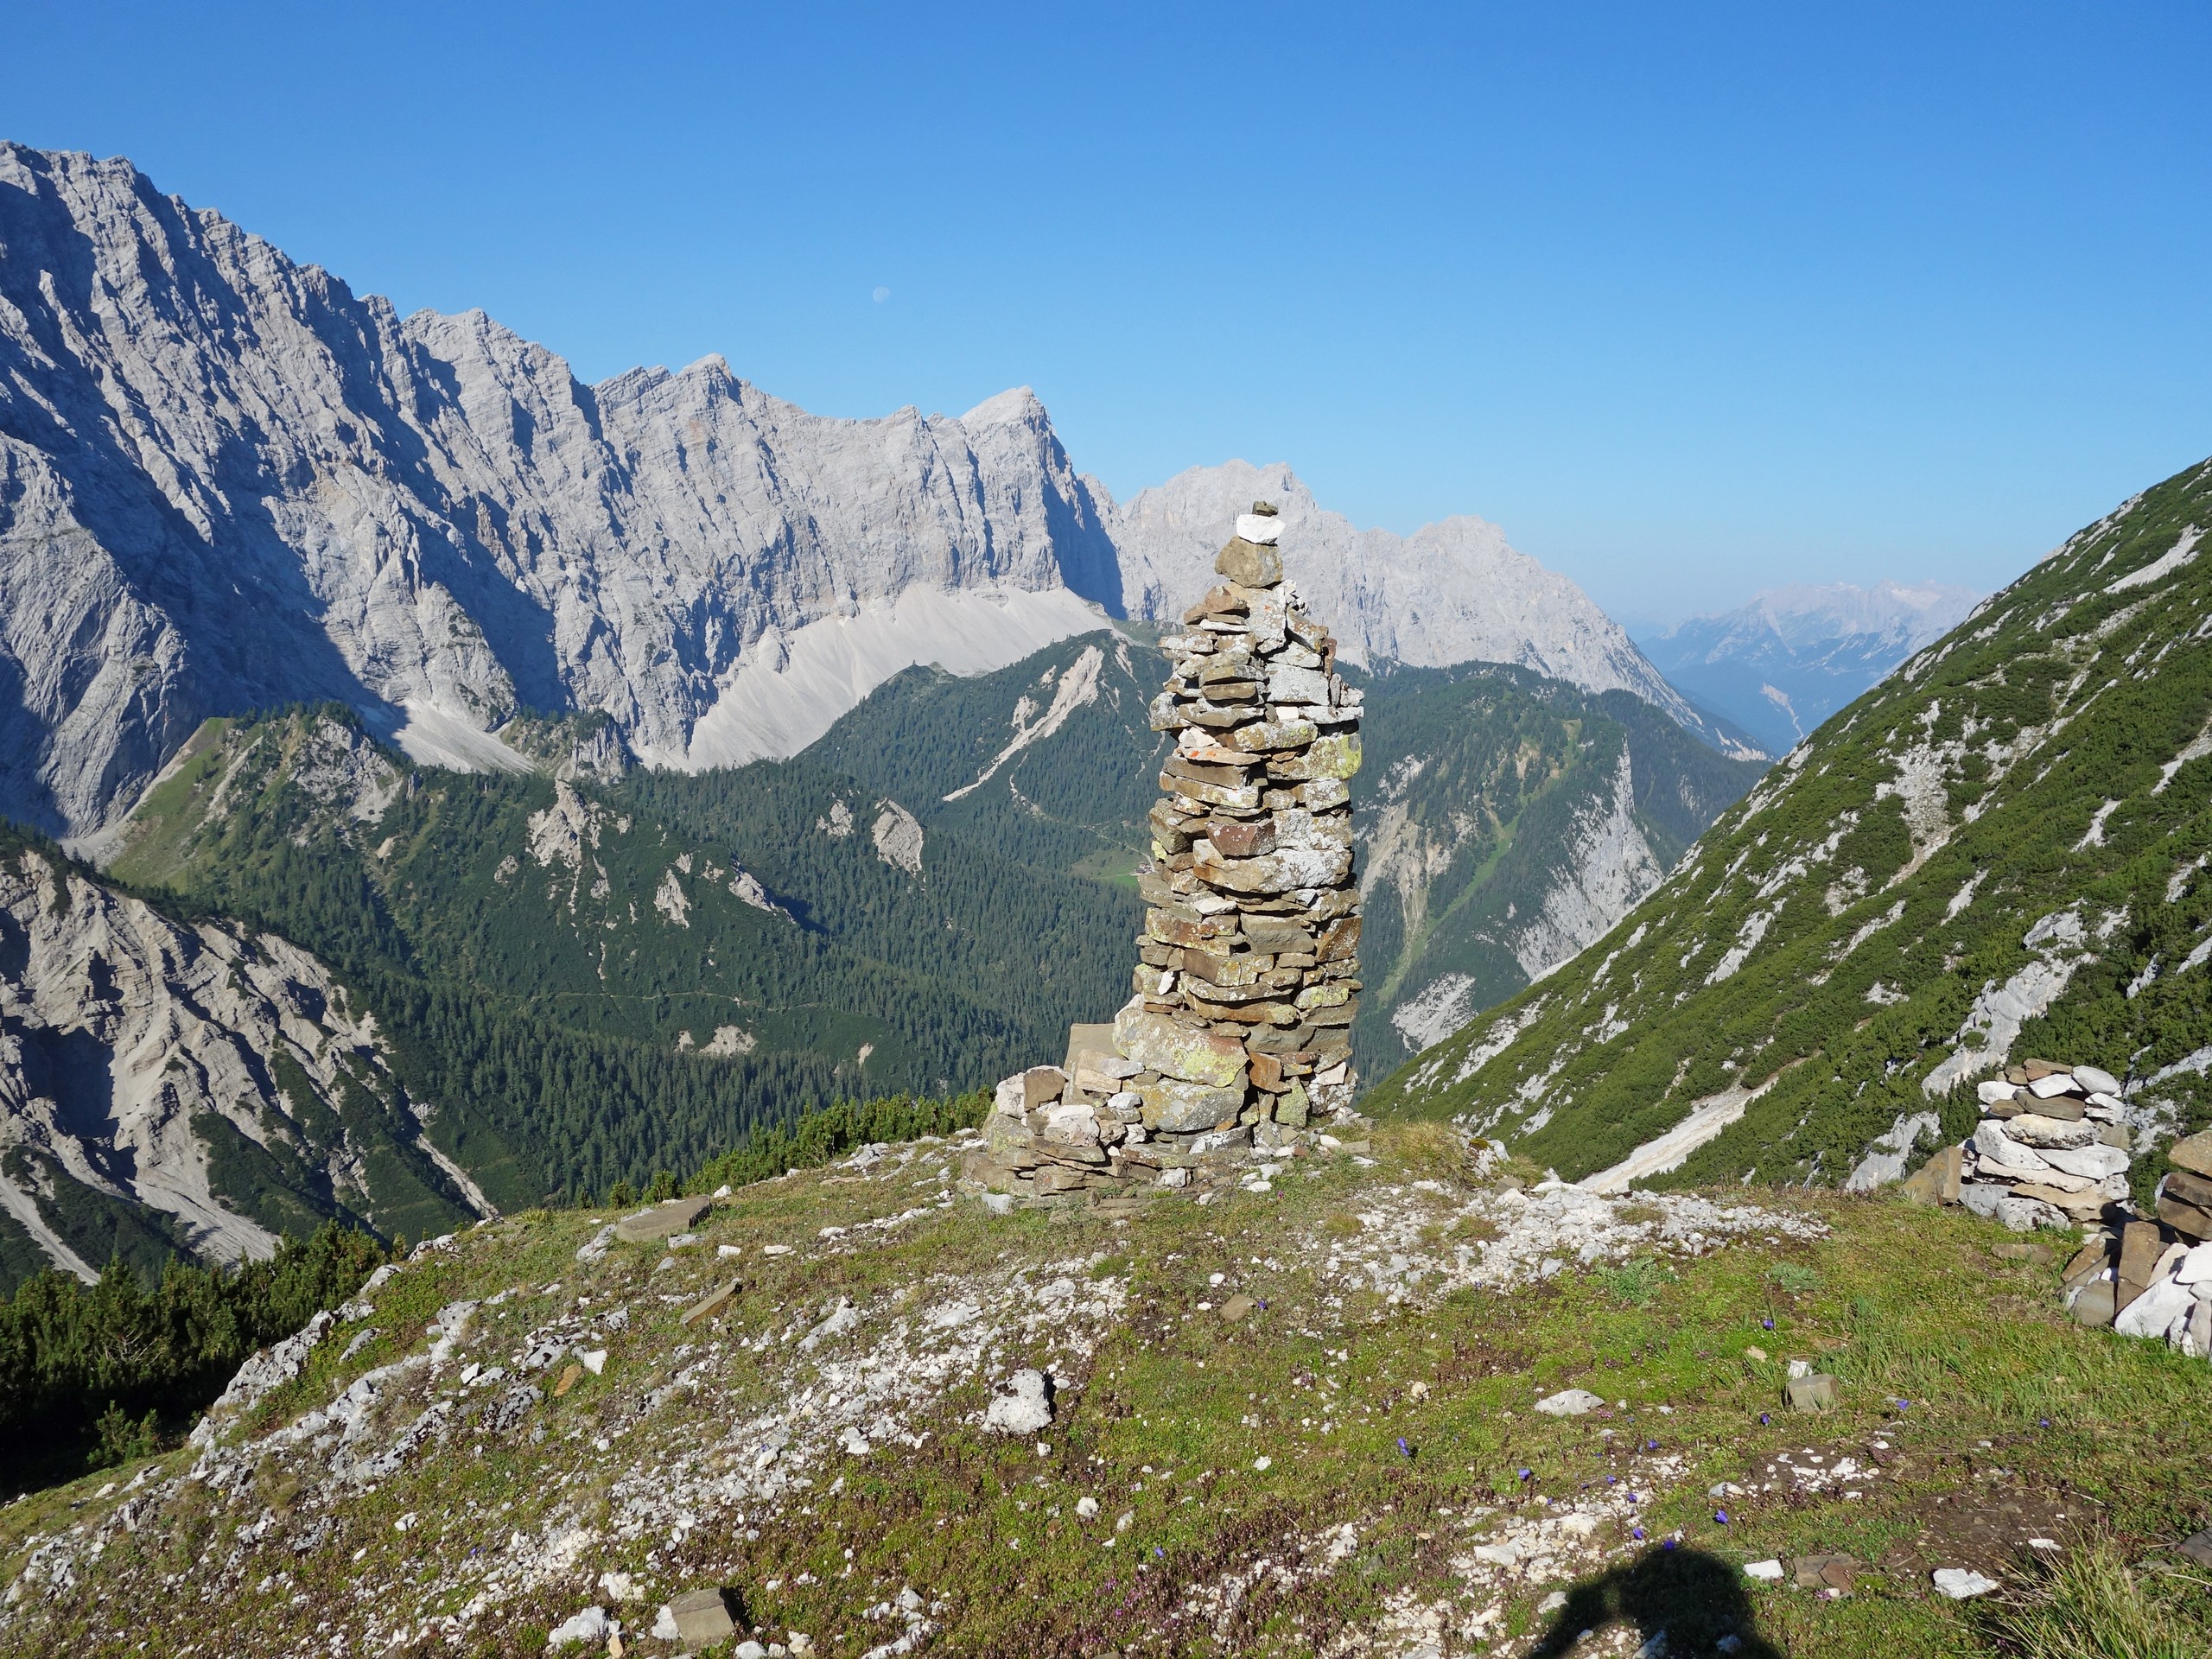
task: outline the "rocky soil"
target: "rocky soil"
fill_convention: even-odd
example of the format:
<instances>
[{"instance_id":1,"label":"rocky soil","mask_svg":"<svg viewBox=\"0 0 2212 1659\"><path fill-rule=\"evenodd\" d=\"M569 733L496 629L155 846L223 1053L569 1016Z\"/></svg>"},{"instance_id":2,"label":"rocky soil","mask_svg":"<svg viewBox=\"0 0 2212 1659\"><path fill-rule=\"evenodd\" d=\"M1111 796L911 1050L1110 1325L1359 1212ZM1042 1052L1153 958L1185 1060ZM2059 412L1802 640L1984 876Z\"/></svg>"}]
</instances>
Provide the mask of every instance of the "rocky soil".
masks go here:
<instances>
[{"instance_id":1,"label":"rocky soil","mask_svg":"<svg viewBox=\"0 0 2212 1659\"><path fill-rule=\"evenodd\" d=\"M1629 1259L1686 1266L1733 1244L1771 1248L1823 1238L1827 1224L1796 1210L1684 1195L1629 1203L1503 1176L1495 1149L1471 1147L1438 1178L1344 1152L1238 1198L1233 1254L1179 1310L1130 1262L1132 1249L1176 1260L1224 1224L1173 1198L1123 1220L992 1216L956 1179L961 1142L868 1148L839 1168L632 1217L524 1216L428 1243L346 1306L248 1367L183 1452L44 1510L18 1504L0 1650L132 1651L150 1618L166 1653L537 1651L552 1632L653 1654L677 1651L673 1607L685 1592L717 1589L763 1651L912 1652L982 1613L950 1569L831 1567L785 1546L901 1469L956 1481L963 1465L1000 1471L1009 1556L1025 1549L1020 1516L1147 1574L1162 1522L1140 1495L1165 1466L1101 1437L1128 1420L1128 1343L1147 1325L1289 1325L1321 1362L1293 1379L1305 1414L1217 1436L1254 1484L1300 1448L1373 1440L1400 1390L1352 1381L1352 1349L1472 1294L1490 1298ZM1619 1472L1601 1491L1446 1512L1460 1588L1445 1606L1398 1598L1332 1651L1415 1653L1431 1630L1492 1635L1521 1589L1634 1555L1652 1494L1689 1478L1681 1451L1629 1433L1627 1402L1561 1398L1560 1414L1611 1420ZM1270 1574L1280 1591L1338 1572L1388 1518L1357 1516L1312 1532L1286 1564L1254 1556L1177 1579L1178 1618L1227 1629ZM927 1533L966 1522L939 1499L912 1522ZM1187 1437L1161 1420L1146 1440L1161 1455Z\"/></svg>"}]
</instances>

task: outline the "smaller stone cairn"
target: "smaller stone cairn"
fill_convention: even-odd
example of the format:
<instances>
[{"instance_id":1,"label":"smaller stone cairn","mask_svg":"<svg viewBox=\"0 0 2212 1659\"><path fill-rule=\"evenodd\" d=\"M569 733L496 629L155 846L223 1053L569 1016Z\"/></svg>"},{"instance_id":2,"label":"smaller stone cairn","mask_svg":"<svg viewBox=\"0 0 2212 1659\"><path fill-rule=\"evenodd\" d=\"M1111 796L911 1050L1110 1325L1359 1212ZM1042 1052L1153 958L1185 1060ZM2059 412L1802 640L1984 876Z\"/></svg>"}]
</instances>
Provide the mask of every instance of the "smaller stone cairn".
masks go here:
<instances>
[{"instance_id":1,"label":"smaller stone cairn","mask_svg":"<svg viewBox=\"0 0 2212 1659\"><path fill-rule=\"evenodd\" d=\"M2142 1338L2161 1338L2192 1357L2212 1357L2212 1132L2189 1137L2167 1150L2175 1170L2161 1179L2152 1217L2142 1217L2130 1200L2131 1139L2122 1084L2100 1068L2030 1059L1977 1086L1983 1117L1966 1142L1942 1149L1904 1184L1907 1195L1924 1202L1958 1204L2018 1231L2083 1227L2086 1242L2063 1274L2063 1300L2077 1321Z\"/></svg>"},{"instance_id":2,"label":"smaller stone cairn","mask_svg":"<svg viewBox=\"0 0 2212 1659\"><path fill-rule=\"evenodd\" d=\"M1360 766L1360 695L1334 672L1335 642L1284 579L1275 509L1258 502L1216 560L1220 583L1184 615L1185 632L1160 640L1174 666L1150 714L1153 729L1175 734L1149 817L1153 856L1138 877L1147 909L1131 997L1111 1024L1075 1026L1062 1065L1033 1067L999 1084L982 1148L970 1154L966 1173L988 1189L1024 1199L1127 1195L1146 1186L1203 1191L1249 1163L1300 1156L1322 1136L1319 1128L1365 1128L1351 1109L1351 1027L1357 1007L1359 916L1348 780Z\"/></svg>"}]
</instances>

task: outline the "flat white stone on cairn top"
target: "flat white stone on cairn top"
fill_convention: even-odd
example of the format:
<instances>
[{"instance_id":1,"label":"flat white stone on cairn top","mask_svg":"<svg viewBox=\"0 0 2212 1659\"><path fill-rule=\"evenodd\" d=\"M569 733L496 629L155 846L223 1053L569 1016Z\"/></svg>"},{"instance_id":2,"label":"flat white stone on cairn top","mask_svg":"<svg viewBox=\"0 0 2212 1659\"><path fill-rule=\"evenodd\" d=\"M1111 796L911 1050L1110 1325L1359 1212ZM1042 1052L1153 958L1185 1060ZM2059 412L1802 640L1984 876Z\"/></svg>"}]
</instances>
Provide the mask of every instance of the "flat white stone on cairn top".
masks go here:
<instances>
[{"instance_id":1,"label":"flat white stone on cairn top","mask_svg":"<svg viewBox=\"0 0 2212 1659\"><path fill-rule=\"evenodd\" d=\"M1077 1026L1063 1066L1036 1068L1003 1083L969 1174L995 1189L1038 1197L1087 1190L1099 1195L1142 1184L1204 1189L1213 1173L1256 1156L1295 1155L1316 1118L1351 1112L1351 1027L1357 1008L1359 914L1348 781L1360 767L1360 695L1335 671L1336 642L1284 581L1274 506L1256 502L1216 560L1223 580L1184 615L1184 632L1160 639L1173 669L1149 712L1153 729L1173 736L1158 775L1161 798L1150 810L1151 857L1138 876L1147 907L1130 999L1110 1026Z\"/></svg>"}]
</instances>

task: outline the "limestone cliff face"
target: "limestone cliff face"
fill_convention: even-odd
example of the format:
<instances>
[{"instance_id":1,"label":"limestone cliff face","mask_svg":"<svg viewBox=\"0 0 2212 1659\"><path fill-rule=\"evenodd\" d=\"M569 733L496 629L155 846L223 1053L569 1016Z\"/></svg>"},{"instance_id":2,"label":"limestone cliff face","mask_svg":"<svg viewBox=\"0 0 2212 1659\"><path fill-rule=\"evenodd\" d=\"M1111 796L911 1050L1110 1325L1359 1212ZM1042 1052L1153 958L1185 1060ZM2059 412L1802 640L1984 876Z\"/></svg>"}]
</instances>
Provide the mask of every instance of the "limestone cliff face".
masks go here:
<instances>
[{"instance_id":1,"label":"limestone cliff face","mask_svg":"<svg viewBox=\"0 0 2212 1659\"><path fill-rule=\"evenodd\" d=\"M228 924L186 925L20 844L0 854L0 1211L55 1264L89 1276L123 1243L112 1231L116 1205L149 1212L170 1240L217 1260L268 1252L278 1230L342 1211L414 1232L487 1205L428 1142L386 1068L375 1027L313 957L281 939Z\"/></svg>"},{"instance_id":2,"label":"limestone cliff face","mask_svg":"<svg viewBox=\"0 0 2212 1659\"><path fill-rule=\"evenodd\" d=\"M652 765L695 767L796 753L889 676L917 662L988 672L1116 614L1165 619L1196 596L1226 524L1256 496L1278 499L1302 552L1293 575L1319 611L1341 619L1350 660L1520 663L1591 689L1628 688L1696 728L1699 720L1576 586L1510 549L1494 525L1456 518L1401 539L1322 511L1285 467L1199 469L1119 507L1072 467L1039 401L1025 387L954 418L908 409L868 422L820 418L738 380L719 357L582 385L562 359L476 312L409 316L157 188L127 162L0 144L0 814L80 837L116 822L205 717L328 697L362 708L419 760L481 768L525 765L490 734L523 711L605 712L626 749Z\"/></svg>"},{"instance_id":3,"label":"limestone cliff face","mask_svg":"<svg viewBox=\"0 0 2212 1659\"><path fill-rule=\"evenodd\" d=\"M0 147L0 810L73 833L111 822L205 715L327 696L385 712L396 729L488 731L518 708L605 709L641 755L683 765L696 728L748 655L779 663L811 625L861 620L918 587L983 606L1014 657L1096 620L1084 597L1116 598L1115 560L1096 505L1027 391L996 397L962 421L905 410L875 422L824 420L761 394L711 357L678 373L641 369L588 389L559 358L475 313L406 318L211 214L162 194L127 162ZM842 663L849 702L930 649L939 615L881 626Z\"/></svg>"}]
</instances>

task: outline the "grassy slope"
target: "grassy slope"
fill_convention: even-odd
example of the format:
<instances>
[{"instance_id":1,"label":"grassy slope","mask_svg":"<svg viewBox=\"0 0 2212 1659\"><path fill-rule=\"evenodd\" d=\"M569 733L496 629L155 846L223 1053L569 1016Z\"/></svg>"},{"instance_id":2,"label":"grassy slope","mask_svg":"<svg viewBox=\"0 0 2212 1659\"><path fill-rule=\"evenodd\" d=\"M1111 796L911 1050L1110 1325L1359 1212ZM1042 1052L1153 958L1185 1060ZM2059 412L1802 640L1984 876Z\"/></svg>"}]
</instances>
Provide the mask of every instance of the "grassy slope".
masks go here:
<instances>
[{"instance_id":1,"label":"grassy slope","mask_svg":"<svg viewBox=\"0 0 2212 1659\"><path fill-rule=\"evenodd\" d=\"M1986 1041L1985 991L2053 969L2072 975L2067 992L2011 1042L2011 1052L2081 1058L2143 1080L2192 1055L2212 1028L2212 978L2187 959L2212 919L2212 887L2196 874L2212 842L2212 764L2190 757L2212 712L2212 560L2199 558L2117 592L2212 514L2212 467L2197 467L2155 488L2075 537L1955 632L1832 721L1707 834L1688 864L1610 936L1567 968L1407 1065L1370 1097L1372 1110L1468 1116L1573 1177L1608 1166L1730 1084L1772 1083L1745 1116L1670 1178L1686 1184L1746 1173L1836 1181L1901 1115L1930 1109L1923 1082L1948 1054ZM2212 1111L2201 1071L2181 1071L2149 1089L2187 1127ZM1947 1133L1973 1117L1969 1090L1941 1099Z\"/></svg>"},{"instance_id":2,"label":"grassy slope","mask_svg":"<svg viewBox=\"0 0 2212 1659\"><path fill-rule=\"evenodd\" d=\"M1708 823L1756 782L1763 765L1726 759L1643 701L1622 691L1593 696L1522 669L1489 664L1438 670L1400 670L1369 683L1368 764L1361 808L1363 856L1371 861L1385 841L1402 854L1368 876L1362 952L1369 987L1354 1036L1371 1076L1398 1062L1408 1047L1389 1017L1399 1001L1447 975L1471 979L1471 1007L1484 1008L1513 995L1529 982L1510 943L1554 888L1576 880L1575 843L1594 804L1609 804L1624 753L1629 762L1635 824L1662 868L1671 866Z\"/></svg>"},{"instance_id":3,"label":"grassy slope","mask_svg":"<svg viewBox=\"0 0 2212 1659\"><path fill-rule=\"evenodd\" d=\"M855 1654L899 1632L866 1612L911 1584L938 1606L938 1650L969 1654L1308 1652L1365 1630L1378 1653L1414 1652L1429 1608L1455 1629L1493 1605L1489 1651L1524 1652L1556 1622L1534 1611L1552 1587L1573 1590L1563 1633L1619 1617L1698 1653L1732 1631L1755 1656L1983 1654L1978 1613L1929 1595L1929 1567L2004 1564L2024 1533L2116 1540L2132 1557L2208 1521L2196 1454L2212 1422L2202 1368L2156 1345L2070 1327L2053 1307L2055 1270L1997 1258L1999 1231L1967 1216L1812 1193L1753 1200L1826 1217L1827 1240L1774 1250L1753 1243L1649 1270L1566 1274L1523 1291L1330 1294L1311 1267L1325 1246L1361 1237L1360 1216L1426 1215L1438 1249L1481 1235L1437 1137L1402 1131L1372 1171L1343 1161L1210 1209L1171 1201L1126 1223L1034 1211L994 1218L965 1202L880 1232L823 1241L819 1228L899 1213L938 1188L936 1156L862 1180L841 1169L746 1188L707 1225L707 1241L740 1246L747 1288L726 1320L683 1332L677 1309L728 1266L702 1251L654 1275L652 1251L624 1249L586 1269L573 1256L594 1222L581 1213L524 1216L478 1230L387 1287L358 1355L331 1342L257 1419L280 1424L365 1369L424 1345L423 1327L449 1300L515 1292L477 1356L488 1360L579 1294L632 1307L605 1372L533 1411L545 1436L456 1437L335 1507L296 1463L267 1458L238 1501L162 1479L190 1465L181 1453L155 1465L124 1531L114 1520L129 1495L99 1480L43 1494L0 1514L0 1549L11 1578L35 1541L74 1552L75 1587L29 1595L0 1617L0 1652L178 1653L219 1624L226 1655L291 1655L461 1607L493 1576L518 1574L548 1534L581 1523L593 1539L544 1583L472 1624L461 1651L531 1656L609 1568L635 1573L649 1601L623 1610L633 1653L672 1654L674 1644L635 1640L656 1602L698 1581L728 1583L760 1627L809 1630L825 1654ZM752 1463L725 1433L854 1357L843 1338L813 1353L777 1342L850 1298L873 1332L897 1309L941 1305L950 1287L1070 1270L1128 1299L1086 1360L1043 1334L951 1379L921 1447L817 1462L783 1503L706 1510L679 1536L622 1523L663 1481ZM1532 1517L1610 1497L1619 1514L1551 1573L1522 1578L1471 1560L1469 1545ZM971 1427L991 1377L1052 1349L1065 1386L1046 1452ZM1888 1465L1838 1491L1730 1497L1723 1527L1708 1485L1760 1483L1777 1452L1874 1458ZM1749 1585L1741 1561L1833 1549L1880 1565L1842 1602ZM1816 1353L1844 1384L1839 1414L1762 1424L1788 1355ZM1633 1412L1559 1422L1528 1410L1535 1395L1586 1383ZM1269 1305L1233 1332L1199 1306L1242 1288ZM1646 1541L1630 1536L1620 1493L1634 1490ZM391 1652L453 1651L441 1637Z\"/></svg>"},{"instance_id":4,"label":"grassy slope","mask_svg":"<svg viewBox=\"0 0 2212 1659\"><path fill-rule=\"evenodd\" d=\"M1597 696L1510 665L1471 664L1352 677L1366 689L1365 763L1355 791L1363 860L1372 859L1378 827L1395 816L1391 835L1421 853L1398 861L1369 886L1363 947L1368 987L1355 1039L1370 1075L1391 1066L1407 1050L1389 1016L1398 1001L1445 975L1470 975L1472 1007L1487 1007L1528 982L1508 944L1513 916L1534 913L1562 876L1574 830L1595 796L1608 798L1621 753L1630 757L1637 823L1662 864L1670 864L1764 768L1725 758L1625 692ZM1149 840L1142 819L1157 795L1153 777L1164 741L1147 728L1145 705L1160 679L1156 658L1109 632L1064 641L996 674L963 679L933 669L913 669L882 686L807 753L815 760L906 803L925 822L1020 864L1112 877L1129 869ZM1041 724L1065 673L1095 655L1096 696L956 801L944 798L976 783L1021 727ZM1124 943L1105 995L1117 995L1128 952Z\"/></svg>"}]
</instances>

